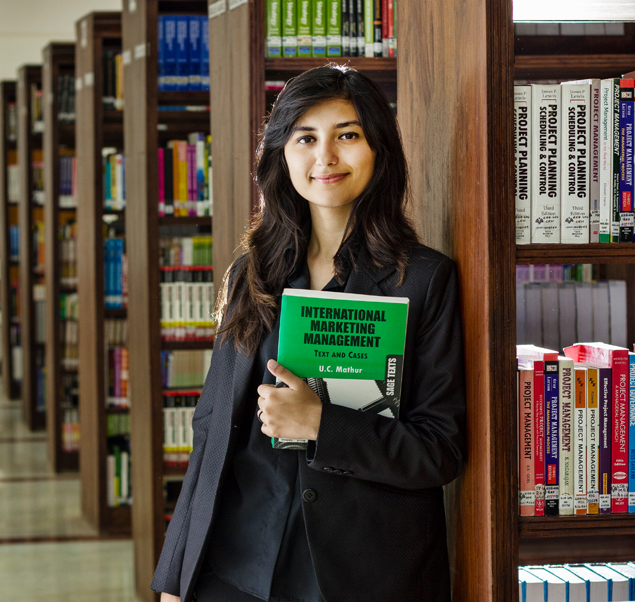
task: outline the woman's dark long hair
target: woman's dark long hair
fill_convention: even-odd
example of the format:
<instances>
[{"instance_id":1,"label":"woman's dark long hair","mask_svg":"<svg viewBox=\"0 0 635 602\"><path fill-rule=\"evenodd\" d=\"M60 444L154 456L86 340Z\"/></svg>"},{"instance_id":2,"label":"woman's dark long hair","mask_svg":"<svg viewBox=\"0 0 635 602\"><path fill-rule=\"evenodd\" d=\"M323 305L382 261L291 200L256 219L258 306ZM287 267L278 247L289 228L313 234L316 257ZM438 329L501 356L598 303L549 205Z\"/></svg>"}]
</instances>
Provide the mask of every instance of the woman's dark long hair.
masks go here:
<instances>
[{"instance_id":1,"label":"woman's dark long hair","mask_svg":"<svg viewBox=\"0 0 635 602\"><path fill-rule=\"evenodd\" d=\"M219 294L216 316L219 331L234 338L236 345L251 354L256 350L264 334L270 332L275 323L280 295L289 272L304 258L311 230L311 221L308 203L295 189L290 178L284 150L298 119L309 109L322 102L335 99L348 100L353 104L368 144L376 154L373 174L366 188L354 202L341 244L350 246L352 259L364 254L378 267L394 266L403 277L410 250L418 238L405 213L408 188L407 165L395 117L383 93L372 80L350 68L333 65L314 68L289 81L276 100L261 136L257 154L256 178L261 195L260 206L242 243L244 254L229 271L233 285L227 298L228 275ZM341 246L334 258L335 276L341 281L343 262Z\"/></svg>"}]
</instances>

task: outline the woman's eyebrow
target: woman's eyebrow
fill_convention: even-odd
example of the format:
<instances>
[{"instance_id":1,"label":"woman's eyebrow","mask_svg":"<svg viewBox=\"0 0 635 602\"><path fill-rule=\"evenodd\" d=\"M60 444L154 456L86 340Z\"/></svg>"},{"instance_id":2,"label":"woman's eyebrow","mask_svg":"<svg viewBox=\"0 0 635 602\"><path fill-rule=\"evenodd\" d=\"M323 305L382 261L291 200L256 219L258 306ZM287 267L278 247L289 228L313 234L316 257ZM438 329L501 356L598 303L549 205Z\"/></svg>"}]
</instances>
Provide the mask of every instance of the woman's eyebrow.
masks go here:
<instances>
[{"instance_id":1,"label":"woman's eyebrow","mask_svg":"<svg viewBox=\"0 0 635 602\"><path fill-rule=\"evenodd\" d=\"M333 125L333 129L341 129L352 126L357 126L361 127L361 123L356 120L344 122ZM306 132L314 132L318 129L307 125L298 125L293 127L291 134L292 135L299 131Z\"/></svg>"}]
</instances>

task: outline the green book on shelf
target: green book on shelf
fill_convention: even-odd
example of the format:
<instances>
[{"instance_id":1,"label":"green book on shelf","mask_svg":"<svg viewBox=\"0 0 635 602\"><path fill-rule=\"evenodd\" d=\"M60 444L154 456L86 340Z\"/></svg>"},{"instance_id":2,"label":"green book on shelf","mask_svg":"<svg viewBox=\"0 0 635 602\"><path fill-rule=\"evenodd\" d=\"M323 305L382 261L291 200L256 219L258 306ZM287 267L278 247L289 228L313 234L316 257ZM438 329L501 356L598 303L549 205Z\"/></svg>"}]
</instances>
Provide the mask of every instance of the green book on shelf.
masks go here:
<instances>
[{"instance_id":1,"label":"green book on shelf","mask_svg":"<svg viewBox=\"0 0 635 602\"><path fill-rule=\"evenodd\" d=\"M266 56L270 58L280 58L282 54L282 19L281 4L282 0L266 0Z\"/></svg>"},{"instance_id":2,"label":"green book on shelf","mask_svg":"<svg viewBox=\"0 0 635 602\"><path fill-rule=\"evenodd\" d=\"M312 7L312 57L326 57L326 36L327 32L326 15L326 6L327 0L313 0Z\"/></svg>"},{"instance_id":3,"label":"green book on shelf","mask_svg":"<svg viewBox=\"0 0 635 602\"><path fill-rule=\"evenodd\" d=\"M293 289L285 289L282 296L278 356L278 362L297 376L306 379L310 387L317 393L324 404L331 403L392 418L398 418L409 299L405 298L376 296ZM306 447L307 440L273 439L273 445L277 448L301 449Z\"/></svg>"},{"instance_id":4,"label":"green book on shelf","mask_svg":"<svg viewBox=\"0 0 635 602\"><path fill-rule=\"evenodd\" d=\"M312 0L298 0L298 57L312 57L312 31L311 27L312 17Z\"/></svg>"},{"instance_id":5,"label":"green book on shelf","mask_svg":"<svg viewBox=\"0 0 635 602\"><path fill-rule=\"evenodd\" d=\"M338 57L342 56L342 0L327 0L327 56L332 57Z\"/></svg>"},{"instance_id":6,"label":"green book on shelf","mask_svg":"<svg viewBox=\"0 0 635 602\"><path fill-rule=\"evenodd\" d=\"M298 0L281 0L283 9L282 20L282 40L283 54L284 58L297 57L297 46L298 42L297 33L297 6Z\"/></svg>"}]
</instances>

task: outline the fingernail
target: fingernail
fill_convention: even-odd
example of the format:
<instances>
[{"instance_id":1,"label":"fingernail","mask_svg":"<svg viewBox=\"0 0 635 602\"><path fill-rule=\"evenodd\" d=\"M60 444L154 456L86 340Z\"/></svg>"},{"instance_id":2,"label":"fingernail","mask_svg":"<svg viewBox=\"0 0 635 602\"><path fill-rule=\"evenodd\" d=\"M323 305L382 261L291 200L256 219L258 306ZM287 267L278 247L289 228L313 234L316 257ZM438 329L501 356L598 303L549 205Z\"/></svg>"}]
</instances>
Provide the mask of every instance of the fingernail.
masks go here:
<instances>
[{"instance_id":1,"label":"fingernail","mask_svg":"<svg viewBox=\"0 0 635 602\"><path fill-rule=\"evenodd\" d=\"M279 367L279 363L276 360L272 359L270 361L273 369L277 369Z\"/></svg>"}]
</instances>

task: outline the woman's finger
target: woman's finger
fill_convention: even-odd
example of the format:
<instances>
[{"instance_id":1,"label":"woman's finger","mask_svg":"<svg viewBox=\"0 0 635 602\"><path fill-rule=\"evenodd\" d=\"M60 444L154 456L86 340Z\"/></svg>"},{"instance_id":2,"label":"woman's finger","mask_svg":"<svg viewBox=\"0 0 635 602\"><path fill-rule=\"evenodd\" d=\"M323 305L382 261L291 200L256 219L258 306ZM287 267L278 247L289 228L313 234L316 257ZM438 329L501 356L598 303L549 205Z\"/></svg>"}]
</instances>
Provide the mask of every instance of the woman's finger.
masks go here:
<instances>
[{"instance_id":1,"label":"woman's finger","mask_svg":"<svg viewBox=\"0 0 635 602\"><path fill-rule=\"evenodd\" d=\"M270 372L280 380L286 384L291 389L296 390L305 385L304 381L300 378L296 376L290 371L274 360L270 359L267 364L267 367Z\"/></svg>"}]
</instances>

